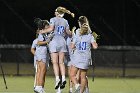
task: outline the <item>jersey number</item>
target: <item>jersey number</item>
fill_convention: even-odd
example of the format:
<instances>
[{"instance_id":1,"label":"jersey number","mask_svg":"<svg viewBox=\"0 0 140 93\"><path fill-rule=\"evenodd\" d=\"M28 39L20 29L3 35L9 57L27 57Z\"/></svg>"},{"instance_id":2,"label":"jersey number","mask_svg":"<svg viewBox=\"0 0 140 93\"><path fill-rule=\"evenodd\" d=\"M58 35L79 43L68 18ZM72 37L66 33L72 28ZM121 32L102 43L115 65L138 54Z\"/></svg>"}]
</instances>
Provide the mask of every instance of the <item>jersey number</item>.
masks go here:
<instances>
[{"instance_id":1,"label":"jersey number","mask_svg":"<svg viewBox=\"0 0 140 93\"><path fill-rule=\"evenodd\" d=\"M79 50L86 50L86 42L80 42L79 45Z\"/></svg>"},{"instance_id":2,"label":"jersey number","mask_svg":"<svg viewBox=\"0 0 140 93\"><path fill-rule=\"evenodd\" d=\"M57 29L58 34L62 34L64 31L64 26L58 26Z\"/></svg>"}]
</instances>

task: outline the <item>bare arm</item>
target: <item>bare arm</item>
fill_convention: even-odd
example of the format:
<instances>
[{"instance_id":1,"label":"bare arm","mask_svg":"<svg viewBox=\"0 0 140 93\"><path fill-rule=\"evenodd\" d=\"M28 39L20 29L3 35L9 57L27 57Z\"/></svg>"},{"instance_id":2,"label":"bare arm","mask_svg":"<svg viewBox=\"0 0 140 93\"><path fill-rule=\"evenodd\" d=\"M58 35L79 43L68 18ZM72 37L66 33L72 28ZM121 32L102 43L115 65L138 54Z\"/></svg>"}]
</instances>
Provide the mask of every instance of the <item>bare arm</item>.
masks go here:
<instances>
[{"instance_id":1,"label":"bare arm","mask_svg":"<svg viewBox=\"0 0 140 93\"><path fill-rule=\"evenodd\" d=\"M34 56L35 54L35 48L31 48L31 52Z\"/></svg>"},{"instance_id":2,"label":"bare arm","mask_svg":"<svg viewBox=\"0 0 140 93\"><path fill-rule=\"evenodd\" d=\"M51 25L46 29L40 30L39 34L40 33L46 33L50 32L54 30L54 26L52 25Z\"/></svg>"},{"instance_id":3,"label":"bare arm","mask_svg":"<svg viewBox=\"0 0 140 93\"><path fill-rule=\"evenodd\" d=\"M93 48L96 49L98 48L98 44L95 42L93 42L92 45Z\"/></svg>"},{"instance_id":4,"label":"bare arm","mask_svg":"<svg viewBox=\"0 0 140 93\"><path fill-rule=\"evenodd\" d=\"M49 43L46 41L38 41L37 44L40 45L45 45Z\"/></svg>"},{"instance_id":5,"label":"bare arm","mask_svg":"<svg viewBox=\"0 0 140 93\"><path fill-rule=\"evenodd\" d=\"M70 44L70 48L73 49L75 48L75 44L73 42Z\"/></svg>"},{"instance_id":6,"label":"bare arm","mask_svg":"<svg viewBox=\"0 0 140 93\"><path fill-rule=\"evenodd\" d=\"M66 30L66 33L69 35L74 35L76 28L77 27L73 27L71 31L70 30Z\"/></svg>"},{"instance_id":7,"label":"bare arm","mask_svg":"<svg viewBox=\"0 0 140 93\"><path fill-rule=\"evenodd\" d=\"M66 33L71 36L72 34L73 33L69 30L66 30Z\"/></svg>"}]
</instances>

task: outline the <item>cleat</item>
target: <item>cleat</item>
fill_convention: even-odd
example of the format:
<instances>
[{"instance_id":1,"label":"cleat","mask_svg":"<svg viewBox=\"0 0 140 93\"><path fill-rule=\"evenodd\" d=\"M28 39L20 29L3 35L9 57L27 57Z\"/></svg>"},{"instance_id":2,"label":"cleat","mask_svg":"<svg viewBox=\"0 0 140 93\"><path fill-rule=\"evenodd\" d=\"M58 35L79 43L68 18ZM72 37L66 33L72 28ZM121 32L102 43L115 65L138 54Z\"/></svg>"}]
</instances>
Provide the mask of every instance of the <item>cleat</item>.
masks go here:
<instances>
[{"instance_id":1,"label":"cleat","mask_svg":"<svg viewBox=\"0 0 140 93\"><path fill-rule=\"evenodd\" d=\"M66 82L66 80L62 82L60 86L61 89L65 88Z\"/></svg>"},{"instance_id":2,"label":"cleat","mask_svg":"<svg viewBox=\"0 0 140 93\"><path fill-rule=\"evenodd\" d=\"M39 89L35 88L34 91L36 93L46 93L44 89L42 88L37 88Z\"/></svg>"},{"instance_id":3,"label":"cleat","mask_svg":"<svg viewBox=\"0 0 140 93\"><path fill-rule=\"evenodd\" d=\"M60 78L59 80L57 80L55 85L55 89L58 89L60 84L61 84Z\"/></svg>"}]
</instances>

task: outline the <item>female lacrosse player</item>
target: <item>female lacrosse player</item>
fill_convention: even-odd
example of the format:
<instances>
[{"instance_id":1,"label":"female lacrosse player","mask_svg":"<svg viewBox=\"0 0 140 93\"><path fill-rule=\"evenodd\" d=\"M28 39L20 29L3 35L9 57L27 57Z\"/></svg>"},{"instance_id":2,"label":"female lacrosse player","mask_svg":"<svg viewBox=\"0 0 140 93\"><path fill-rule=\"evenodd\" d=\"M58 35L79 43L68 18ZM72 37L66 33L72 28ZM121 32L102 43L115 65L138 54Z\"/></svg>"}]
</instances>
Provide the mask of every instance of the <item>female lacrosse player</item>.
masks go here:
<instances>
[{"instance_id":1,"label":"female lacrosse player","mask_svg":"<svg viewBox=\"0 0 140 93\"><path fill-rule=\"evenodd\" d=\"M71 43L72 40L74 35L75 35L75 31L76 27L73 27L71 33L72 31L72 36L68 35L67 36L66 41L67 49L67 53L65 54L65 58L66 62L65 62L68 68L69 82L69 93L72 93L73 84L70 78L70 74L71 62L72 52L70 47Z\"/></svg>"},{"instance_id":2,"label":"female lacrosse player","mask_svg":"<svg viewBox=\"0 0 140 93\"><path fill-rule=\"evenodd\" d=\"M36 33L36 39L33 40L31 48L31 52L34 56L34 62L35 74L34 87L35 89L37 79L36 76L37 69L36 66L37 66L36 63L36 58L35 53L37 46L38 38L37 40L38 34L38 30Z\"/></svg>"},{"instance_id":3,"label":"female lacrosse player","mask_svg":"<svg viewBox=\"0 0 140 93\"><path fill-rule=\"evenodd\" d=\"M37 67L37 74L36 78L37 78L36 86L34 90L35 92L40 93L45 93L44 88L45 79L46 71L47 66L46 66L48 63L49 57L47 55L47 45L49 41L48 40L48 36L45 34L40 34L38 35L38 39L37 43L38 45L35 52L36 59L37 63L36 61ZM36 25L37 23L38 29L38 30L45 29L47 29L49 26L49 22L46 20L42 20L38 18L36 19L35 20Z\"/></svg>"},{"instance_id":4,"label":"female lacrosse player","mask_svg":"<svg viewBox=\"0 0 140 93\"><path fill-rule=\"evenodd\" d=\"M37 46L38 38L37 40L38 34L39 33L36 33L36 37L33 41L31 47L31 52L34 56L34 66L36 69L36 62L35 51Z\"/></svg>"},{"instance_id":5,"label":"female lacrosse player","mask_svg":"<svg viewBox=\"0 0 140 93\"><path fill-rule=\"evenodd\" d=\"M79 17L78 22L80 28L82 24L83 25L83 24L87 24L89 30L88 32L90 34L92 33L90 26L89 26L89 22L86 16L81 16ZM86 76L86 87L85 87L85 91L84 91L85 93L89 93L89 87L88 87L88 76ZM80 68L76 76L77 77L77 81L79 81L80 84ZM75 31L75 35L80 35L80 31L79 28ZM92 59L91 59L91 62L89 64L91 64L92 61ZM96 39L94 38L94 39ZM96 41L96 40L95 40Z\"/></svg>"},{"instance_id":6,"label":"female lacrosse player","mask_svg":"<svg viewBox=\"0 0 140 93\"><path fill-rule=\"evenodd\" d=\"M50 21L50 27L47 29L41 31L41 33L46 33L51 31L55 31L54 32L55 35L52 40L49 44L49 48L50 50L51 56L53 67L54 72L56 80L55 88L56 90L59 86L59 84L61 89L63 89L65 87L66 81L65 76L65 72L64 57L66 51L67 53L66 45L65 34L68 33L66 34L71 35L71 32L69 30L69 25L67 20L63 18L64 14L66 13L72 15L74 18L74 14L70 12L70 11L63 7L57 7L57 9L55 11L55 17L51 18ZM61 73L62 79L61 81L59 77L59 76ZM59 72L60 70L60 73Z\"/></svg>"},{"instance_id":7,"label":"female lacrosse player","mask_svg":"<svg viewBox=\"0 0 140 93\"><path fill-rule=\"evenodd\" d=\"M89 34L90 30L88 24L83 21L83 17L80 17L78 23L79 21L79 27L80 25L79 31L79 35L77 35L75 36L71 45L71 48L74 49L74 53L73 56L71 60L72 61L72 65L70 75L72 81L75 85L76 90L74 91L79 91L80 89L80 93L83 93L87 82L87 78L86 77L89 66L89 62L91 61L91 53L90 48L91 50L91 44L92 46L95 50L98 46L94 39L95 38L91 35L93 34ZM82 84L79 84L76 78L75 78L78 71L79 69L80 71L80 83Z\"/></svg>"}]
</instances>

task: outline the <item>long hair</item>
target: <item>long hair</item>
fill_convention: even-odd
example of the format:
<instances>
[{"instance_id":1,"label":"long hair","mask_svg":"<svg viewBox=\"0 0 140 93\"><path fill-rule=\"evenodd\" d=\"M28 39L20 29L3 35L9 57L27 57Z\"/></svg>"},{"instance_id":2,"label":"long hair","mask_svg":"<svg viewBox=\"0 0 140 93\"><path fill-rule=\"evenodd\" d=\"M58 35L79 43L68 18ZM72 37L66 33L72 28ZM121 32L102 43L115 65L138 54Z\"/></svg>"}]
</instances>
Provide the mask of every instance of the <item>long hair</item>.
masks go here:
<instances>
[{"instance_id":1,"label":"long hair","mask_svg":"<svg viewBox=\"0 0 140 93\"><path fill-rule=\"evenodd\" d=\"M85 23L81 26L80 31L80 35L83 35L88 34L89 29L87 24Z\"/></svg>"},{"instance_id":2,"label":"long hair","mask_svg":"<svg viewBox=\"0 0 140 93\"><path fill-rule=\"evenodd\" d=\"M88 26L89 31L91 31L91 29L89 25L89 22L86 16L80 16L78 20L80 23L82 27L83 24L87 24Z\"/></svg>"},{"instance_id":3,"label":"long hair","mask_svg":"<svg viewBox=\"0 0 140 93\"><path fill-rule=\"evenodd\" d=\"M35 25L36 25L38 30L40 30L44 29L46 25L50 25L49 24L48 20L42 20L39 18L35 18L34 21Z\"/></svg>"},{"instance_id":4,"label":"long hair","mask_svg":"<svg viewBox=\"0 0 140 93\"><path fill-rule=\"evenodd\" d=\"M85 16L80 16L78 20L82 26L84 23L88 23L87 17Z\"/></svg>"},{"instance_id":5,"label":"long hair","mask_svg":"<svg viewBox=\"0 0 140 93\"><path fill-rule=\"evenodd\" d=\"M57 12L61 15L64 15L65 13L69 14L73 17L75 17L74 13L72 13L72 12L68 10L64 7L59 6L59 7L56 8L55 12Z\"/></svg>"}]
</instances>

